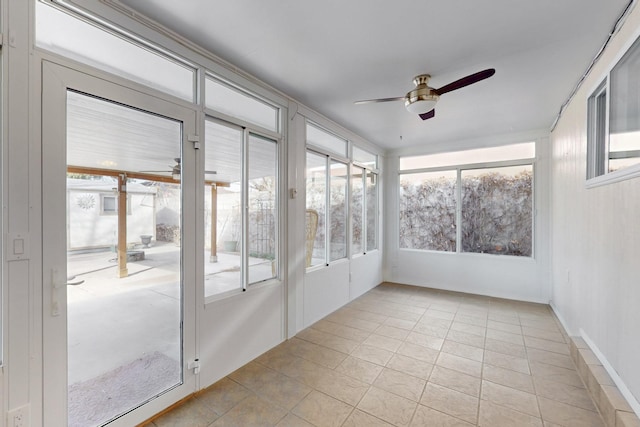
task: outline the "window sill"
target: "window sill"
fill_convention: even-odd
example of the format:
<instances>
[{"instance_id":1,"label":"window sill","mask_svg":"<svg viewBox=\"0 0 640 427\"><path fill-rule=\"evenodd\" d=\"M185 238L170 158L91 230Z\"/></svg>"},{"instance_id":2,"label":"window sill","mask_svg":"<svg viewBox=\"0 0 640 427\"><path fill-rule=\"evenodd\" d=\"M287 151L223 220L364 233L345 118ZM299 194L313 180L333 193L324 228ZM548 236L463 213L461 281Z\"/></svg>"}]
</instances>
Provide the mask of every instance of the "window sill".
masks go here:
<instances>
[{"instance_id":1,"label":"window sill","mask_svg":"<svg viewBox=\"0 0 640 427\"><path fill-rule=\"evenodd\" d=\"M640 177L640 164L638 164L613 172L609 173L593 178L587 180L584 186L588 189L594 188L619 182L638 177Z\"/></svg>"},{"instance_id":2,"label":"window sill","mask_svg":"<svg viewBox=\"0 0 640 427\"><path fill-rule=\"evenodd\" d=\"M213 295L205 296L204 300L205 309L210 306L225 302L230 299L237 298L265 288L269 288L281 285L282 281L276 278L275 278L249 285L246 291L239 289L232 290Z\"/></svg>"}]
</instances>

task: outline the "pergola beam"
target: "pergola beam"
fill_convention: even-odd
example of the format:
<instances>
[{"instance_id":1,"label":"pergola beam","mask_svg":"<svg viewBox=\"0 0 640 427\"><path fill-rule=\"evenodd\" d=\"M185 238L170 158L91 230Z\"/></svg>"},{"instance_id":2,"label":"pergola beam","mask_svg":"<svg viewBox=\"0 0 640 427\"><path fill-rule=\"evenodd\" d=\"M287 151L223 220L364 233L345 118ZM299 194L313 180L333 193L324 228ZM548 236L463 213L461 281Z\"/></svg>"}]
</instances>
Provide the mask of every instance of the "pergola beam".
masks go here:
<instances>
[{"instance_id":1,"label":"pergola beam","mask_svg":"<svg viewBox=\"0 0 640 427\"><path fill-rule=\"evenodd\" d=\"M123 278L128 276L127 259L127 197L127 188L126 190L127 177L124 173L117 176L118 180L118 208L117 212L118 220L118 233L117 237L118 241L118 247L117 251L118 255L118 277Z\"/></svg>"}]
</instances>

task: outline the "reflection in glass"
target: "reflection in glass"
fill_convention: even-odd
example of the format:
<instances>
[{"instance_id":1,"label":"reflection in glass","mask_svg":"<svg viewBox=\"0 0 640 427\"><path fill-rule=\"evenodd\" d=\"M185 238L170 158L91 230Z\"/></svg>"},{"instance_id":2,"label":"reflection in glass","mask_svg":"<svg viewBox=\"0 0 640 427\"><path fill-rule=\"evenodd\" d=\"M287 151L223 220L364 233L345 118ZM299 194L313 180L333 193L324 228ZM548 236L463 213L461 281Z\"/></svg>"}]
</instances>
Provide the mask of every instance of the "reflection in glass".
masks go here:
<instances>
[{"instance_id":1,"label":"reflection in glass","mask_svg":"<svg viewBox=\"0 0 640 427\"><path fill-rule=\"evenodd\" d=\"M249 271L248 284L254 283L275 277L277 273L276 269L277 263L276 257L277 215L277 201L276 197L277 183L277 146L275 141L251 134L249 138L249 153L248 212L248 243Z\"/></svg>"},{"instance_id":2,"label":"reflection in glass","mask_svg":"<svg viewBox=\"0 0 640 427\"><path fill-rule=\"evenodd\" d=\"M609 127L609 164L608 173L640 163L640 106L639 102L640 96L640 77L638 71L640 67L640 39L637 39L611 71L610 76L610 104Z\"/></svg>"},{"instance_id":3,"label":"reflection in glass","mask_svg":"<svg viewBox=\"0 0 640 427\"><path fill-rule=\"evenodd\" d=\"M343 157L346 157L347 151L347 141L311 123L307 122L306 131L306 137L307 143L311 144Z\"/></svg>"},{"instance_id":4,"label":"reflection in glass","mask_svg":"<svg viewBox=\"0 0 640 427\"><path fill-rule=\"evenodd\" d=\"M311 257L307 257L307 267L322 265L326 264L326 249L325 226L327 187L326 185L327 179L326 171L327 167L327 157L307 151L306 156L306 209L317 213L317 223L315 237L313 244ZM312 224L306 224L307 230ZM310 221L309 215L305 217Z\"/></svg>"},{"instance_id":5,"label":"reflection in glass","mask_svg":"<svg viewBox=\"0 0 640 427\"><path fill-rule=\"evenodd\" d=\"M243 288L241 273L241 238L242 234L241 201L242 157L243 129L210 120L205 121L205 171L205 187L204 191L205 209L204 214L205 226L205 261L205 297ZM215 223L215 229L210 227Z\"/></svg>"},{"instance_id":6,"label":"reflection in glass","mask_svg":"<svg viewBox=\"0 0 640 427\"><path fill-rule=\"evenodd\" d=\"M74 92L67 92L67 274L74 286L67 286L68 425L85 427L101 425L145 403L182 382L182 269L181 265L182 215L182 191L180 182L172 180L171 173L181 153L182 123L159 116Z\"/></svg>"},{"instance_id":7,"label":"reflection in glass","mask_svg":"<svg viewBox=\"0 0 640 427\"><path fill-rule=\"evenodd\" d=\"M364 226L363 221L363 173L364 169L353 165L352 170L351 200L352 212L351 216L352 220L352 239L351 254L359 254L364 252L363 241L363 230Z\"/></svg>"},{"instance_id":8,"label":"reflection in glass","mask_svg":"<svg viewBox=\"0 0 640 427\"><path fill-rule=\"evenodd\" d=\"M40 47L52 51L102 70L153 88L188 101L194 101L195 70L145 46L136 45L124 38L70 15L40 1L36 1L36 44Z\"/></svg>"},{"instance_id":9,"label":"reflection in glass","mask_svg":"<svg viewBox=\"0 0 640 427\"><path fill-rule=\"evenodd\" d=\"M377 183L378 175L370 171L367 171L366 180L366 252L377 249L377 212L378 206Z\"/></svg>"},{"instance_id":10,"label":"reflection in glass","mask_svg":"<svg viewBox=\"0 0 640 427\"><path fill-rule=\"evenodd\" d=\"M279 127L279 109L253 96L211 77L207 77L205 81L205 102L207 107L223 113L252 123L272 131L277 132Z\"/></svg>"},{"instance_id":11,"label":"reflection in glass","mask_svg":"<svg viewBox=\"0 0 640 427\"><path fill-rule=\"evenodd\" d=\"M347 188L347 165L343 163L331 159L330 174L330 236L330 261L332 261L343 258L347 256L347 247L346 243L347 237L347 208L346 204Z\"/></svg>"}]
</instances>

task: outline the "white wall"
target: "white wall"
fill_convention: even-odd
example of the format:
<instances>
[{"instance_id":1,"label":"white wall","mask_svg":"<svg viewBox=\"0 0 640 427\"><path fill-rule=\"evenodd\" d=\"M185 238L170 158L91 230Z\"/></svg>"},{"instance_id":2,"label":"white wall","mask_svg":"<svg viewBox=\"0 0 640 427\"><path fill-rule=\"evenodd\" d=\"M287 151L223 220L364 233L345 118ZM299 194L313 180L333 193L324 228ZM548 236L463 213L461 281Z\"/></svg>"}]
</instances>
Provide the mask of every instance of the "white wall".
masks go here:
<instances>
[{"instance_id":1,"label":"white wall","mask_svg":"<svg viewBox=\"0 0 640 427\"><path fill-rule=\"evenodd\" d=\"M550 297L549 274L549 248L548 191L548 139L538 132L525 135L504 135L491 140L471 141L462 141L434 146L419 151L405 152L395 152L390 155L387 162L385 210L387 220L386 227L386 257L384 279L393 282L512 299L548 303ZM423 154L521 142L536 141L536 159L534 175L534 206L535 212L534 235L534 254L533 258L467 253L452 253L399 249L398 239L399 217L398 197L399 179L398 172L399 156Z\"/></svg>"},{"instance_id":2,"label":"white wall","mask_svg":"<svg viewBox=\"0 0 640 427\"><path fill-rule=\"evenodd\" d=\"M624 46L634 40L640 31L640 8L636 7L621 30L614 38L568 107L551 135L552 151L551 185L552 191L552 244L553 262L552 273L553 289L552 304L571 334L585 336L605 359L604 364L612 367L624 384L617 384L624 394L625 386L636 399L636 411L640 408L637 402L640 398L640 182L638 178L589 189L585 189L587 130L587 97L604 76Z\"/></svg>"},{"instance_id":3,"label":"white wall","mask_svg":"<svg viewBox=\"0 0 640 427\"><path fill-rule=\"evenodd\" d=\"M41 95L39 55L33 53L31 9L34 3L21 0L0 0L2 25L6 28L10 16L14 39L3 47L3 95L7 108L2 110L2 172L3 230L7 239L18 236L27 242L27 253L13 259L4 254L2 273L4 359L0 379L0 398L3 410L0 416L0 427L5 425L6 411L29 404L32 426L43 426L43 324L42 219L46 212L42 205ZM285 120L290 154L286 162L288 188L298 189L300 197L288 200L289 221L284 228L286 256L283 267L283 281L274 281L253 287L245 292L205 304L200 287L195 309L197 314L197 350L201 363L199 387L205 387L304 328L305 286L309 289L307 306L317 311L310 313L313 318L324 316L381 281L382 251L374 251L356 260L335 264L339 271L328 269L328 282L339 282L342 287L335 299L330 294L326 303L318 304L308 298L313 295L314 282L304 276L304 138L297 123L305 118L298 116L296 120ZM133 21L131 17L117 14L102 3L96 2L89 5L110 21L122 25L147 39L156 41L206 68L217 72L251 90L285 105L290 100L255 79L240 75L212 56L187 50L183 45ZM380 153L379 149L313 112L292 102L307 117L341 133L351 140L357 139L359 146ZM327 289L316 288L318 295L327 296ZM348 282L351 271L357 273L354 281Z\"/></svg>"},{"instance_id":4,"label":"white wall","mask_svg":"<svg viewBox=\"0 0 640 427\"><path fill-rule=\"evenodd\" d=\"M306 142L305 128L307 119L311 120L361 148L378 155L380 176L385 177L385 162L382 149L363 140L357 135L301 105L297 105L289 108L297 112L289 126L289 132L293 139L289 146L289 159L296 162L294 167L290 167L290 182L294 182L298 192L298 198L290 202L290 212L295 212L294 218L290 218L289 225L296 228L290 230L290 243L293 236L296 242L289 254L290 268L289 299L289 327L288 332L290 337L336 310L381 283L382 277L384 247L383 229L384 219L382 207L384 202L385 185L382 179L378 181L379 218L378 225L378 250L332 262L327 266L318 267L304 271L304 251L296 251L295 248L304 247L304 221L305 203L304 190L306 186L305 176ZM291 304L296 301L295 307ZM294 175L296 180L291 180Z\"/></svg>"},{"instance_id":5,"label":"white wall","mask_svg":"<svg viewBox=\"0 0 640 427\"><path fill-rule=\"evenodd\" d=\"M274 283L254 289L250 289L234 296L207 304L201 317L198 340L200 344L199 350L201 366L200 386L204 388L242 366L269 349L277 345L285 339L285 317L284 284Z\"/></svg>"}]
</instances>

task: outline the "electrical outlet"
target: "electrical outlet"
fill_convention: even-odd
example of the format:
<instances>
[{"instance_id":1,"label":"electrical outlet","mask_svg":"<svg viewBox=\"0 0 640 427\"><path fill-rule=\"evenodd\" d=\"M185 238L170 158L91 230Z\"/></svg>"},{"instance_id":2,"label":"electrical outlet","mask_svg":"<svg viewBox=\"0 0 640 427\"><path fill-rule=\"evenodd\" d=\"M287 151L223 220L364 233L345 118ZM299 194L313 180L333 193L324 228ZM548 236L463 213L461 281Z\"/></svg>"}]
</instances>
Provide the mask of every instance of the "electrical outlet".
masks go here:
<instances>
[{"instance_id":1,"label":"electrical outlet","mask_svg":"<svg viewBox=\"0 0 640 427\"><path fill-rule=\"evenodd\" d=\"M30 413L28 404L21 407L12 410L8 412L8 427L29 427L30 425L29 413Z\"/></svg>"}]
</instances>

